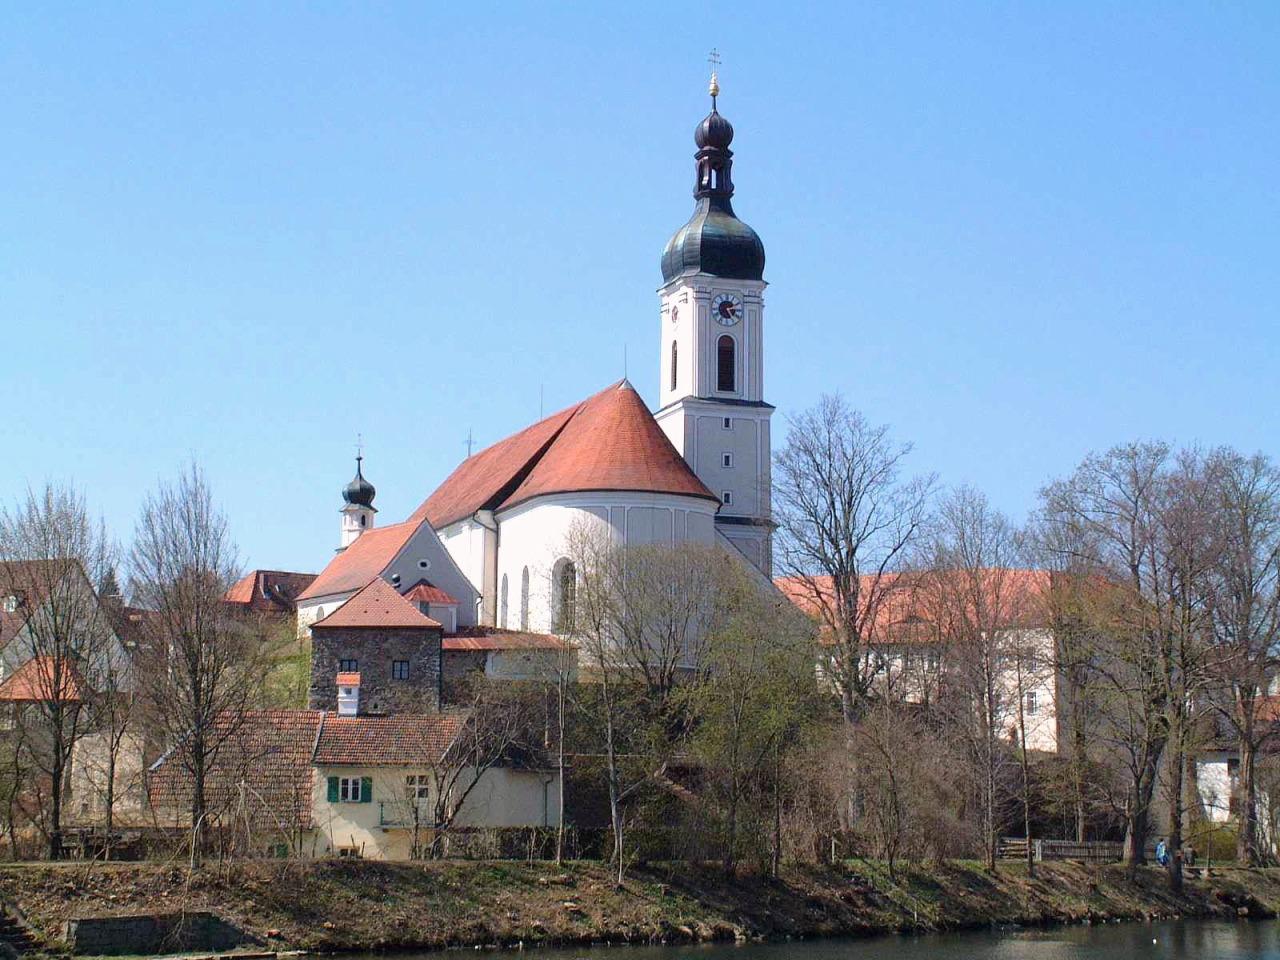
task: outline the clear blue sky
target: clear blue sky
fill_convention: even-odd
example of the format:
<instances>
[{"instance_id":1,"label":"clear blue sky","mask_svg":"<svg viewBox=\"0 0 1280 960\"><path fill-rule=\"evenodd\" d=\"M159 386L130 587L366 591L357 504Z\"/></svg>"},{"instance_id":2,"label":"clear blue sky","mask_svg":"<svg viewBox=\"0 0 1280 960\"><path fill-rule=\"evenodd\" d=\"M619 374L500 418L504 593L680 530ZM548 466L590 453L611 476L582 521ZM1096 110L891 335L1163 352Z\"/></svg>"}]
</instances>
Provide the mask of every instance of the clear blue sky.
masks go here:
<instances>
[{"instance_id":1,"label":"clear blue sky","mask_svg":"<svg viewBox=\"0 0 1280 960\"><path fill-rule=\"evenodd\" d=\"M1149 436L1280 453L1280 177L1280 4L899 4L810 6L745 2L721 5L239 4L10 5L0 32L0 432L2 501L48 479L73 479L125 540L145 491L194 456L208 471L248 565L319 570L337 543L339 490L351 475L355 434L363 432L382 523L403 519L465 454L468 429L483 446L537 418L540 387L549 413L619 378L627 346L631 378L652 403L657 394L659 252L692 209L692 128L706 111L706 50L723 52L721 109L736 124L735 208L763 237L768 254L766 396L777 405L778 442L787 416L832 389L915 445L914 467L978 486L1016 517L1033 505L1038 487L1098 447Z\"/></svg>"}]
</instances>

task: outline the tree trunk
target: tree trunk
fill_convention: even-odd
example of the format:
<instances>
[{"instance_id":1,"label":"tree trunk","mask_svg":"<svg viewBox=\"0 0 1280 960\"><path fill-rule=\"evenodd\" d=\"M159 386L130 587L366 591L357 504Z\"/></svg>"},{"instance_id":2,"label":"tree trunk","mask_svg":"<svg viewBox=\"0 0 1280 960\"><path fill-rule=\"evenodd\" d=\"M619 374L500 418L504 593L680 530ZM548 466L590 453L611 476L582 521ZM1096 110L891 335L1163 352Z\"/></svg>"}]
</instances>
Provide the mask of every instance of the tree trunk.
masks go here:
<instances>
[{"instance_id":1,"label":"tree trunk","mask_svg":"<svg viewBox=\"0 0 1280 960\"><path fill-rule=\"evenodd\" d=\"M1241 820L1237 843L1237 860L1249 866L1259 866L1261 861L1258 841L1258 823L1256 795L1256 754L1248 737L1242 736L1239 741L1239 758L1240 764L1238 786L1241 809Z\"/></svg>"},{"instance_id":2,"label":"tree trunk","mask_svg":"<svg viewBox=\"0 0 1280 960\"><path fill-rule=\"evenodd\" d=\"M1183 824L1185 804L1183 794L1185 755L1180 743L1170 764L1170 831L1167 844L1168 850L1168 877L1170 890L1174 893L1181 893L1183 888Z\"/></svg>"},{"instance_id":3,"label":"tree trunk","mask_svg":"<svg viewBox=\"0 0 1280 960\"><path fill-rule=\"evenodd\" d=\"M774 754L773 814L773 847L771 853L771 874L776 880L780 875L781 845L781 774L780 751L775 743Z\"/></svg>"},{"instance_id":4,"label":"tree trunk","mask_svg":"<svg viewBox=\"0 0 1280 960\"><path fill-rule=\"evenodd\" d=\"M558 813L555 852L555 861L558 867L562 864L565 832L565 727L566 694L565 687L567 680L562 669L558 687L558 751L557 760L558 782Z\"/></svg>"}]
</instances>

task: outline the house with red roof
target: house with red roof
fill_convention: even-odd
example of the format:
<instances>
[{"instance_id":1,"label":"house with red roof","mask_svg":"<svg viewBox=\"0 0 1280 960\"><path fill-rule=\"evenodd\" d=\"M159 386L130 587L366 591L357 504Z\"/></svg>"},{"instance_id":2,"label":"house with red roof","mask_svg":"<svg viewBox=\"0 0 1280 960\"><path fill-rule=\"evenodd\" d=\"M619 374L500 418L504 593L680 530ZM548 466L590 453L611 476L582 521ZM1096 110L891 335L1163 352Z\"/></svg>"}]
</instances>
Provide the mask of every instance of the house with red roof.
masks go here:
<instances>
[{"instance_id":1,"label":"house with red roof","mask_svg":"<svg viewBox=\"0 0 1280 960\"><path fill-rule=\"evenodd\" d=\"M971 574L954 571L918 571L861 576L857 587L863 640L857 645L858 670L870 675L882 692L912 703L937 702L947 691L950 673L965 654L954 645L977 625L996 627L988 648L995 658L995 707L1000 727L1012 736L1022 714L1029 748L1049 753L1058 752L1060 741L1059 718L1064 714L1050 599L1054 581L1049 571L1033 569L986 568ZM817 623L823 656L819 667L830 674L833 658L852 655L837 642L841 629L841 603L830 575L779 577L775 582L780 592ZM980 601L983 614L976 616L972 605Z\"/></svg>"}]
</instances>

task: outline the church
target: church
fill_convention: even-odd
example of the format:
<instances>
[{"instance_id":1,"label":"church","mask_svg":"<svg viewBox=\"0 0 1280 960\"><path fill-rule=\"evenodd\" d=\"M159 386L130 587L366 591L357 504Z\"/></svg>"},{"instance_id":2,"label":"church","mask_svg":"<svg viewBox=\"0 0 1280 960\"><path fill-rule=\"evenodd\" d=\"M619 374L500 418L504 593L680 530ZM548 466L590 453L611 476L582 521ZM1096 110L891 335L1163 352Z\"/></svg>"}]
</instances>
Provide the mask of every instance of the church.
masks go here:
<instances>
[{"instance_id":1,"label":"church","mask_svg":"<svg viewBox=\"0 0 1280 960\"><path fill-rule=\"evenodd\" d=\"M733 126L718 111L719 82L712 74L710 113L695 127L695 203L692 215L671 237L661 255L658 410L651 411L628 380L618 381L468 457L402 522L379 526L374 493L358 457L356 475L344 490L338 553L297 598L299 632L330 615L375 578L383 579L450 634L478 627L554 634L562 610L573 601L576 572L564 549L571 532L586 525L622 545L691 542L721 545L743 556L766 584L772 576L770 493L770 419L774 408L764 400L764 247L757 233L733 212Z\"/></svg>"}]
</instances>

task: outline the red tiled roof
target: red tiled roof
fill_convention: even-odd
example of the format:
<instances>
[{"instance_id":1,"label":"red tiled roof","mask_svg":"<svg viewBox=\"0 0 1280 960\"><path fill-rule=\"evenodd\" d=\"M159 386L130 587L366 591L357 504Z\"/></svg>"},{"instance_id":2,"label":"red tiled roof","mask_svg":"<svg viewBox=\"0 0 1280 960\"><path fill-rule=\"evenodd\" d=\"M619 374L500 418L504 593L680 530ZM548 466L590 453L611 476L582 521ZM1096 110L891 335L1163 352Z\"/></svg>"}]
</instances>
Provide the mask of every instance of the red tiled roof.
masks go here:
<instances>
[{"instance_id":1,"label":"red tiled roof","mask_svg":"<svg viewBox=\"0 0 1280 960\"><path fill-rule=\"evenodd\" d=\"M89 688L83 677L73 664L63 661L59 671L57 662L51 657L37 655L22 664L0 684L0 702L62 702L69 703L84 702Z\"/></svg>"},{"instance_id":2,"label":"red tiled roof","mask_svg":"<svg viewBox=\"0 0 1280 960\"><path fill-rule=\"evenodd\" d=\"M311 630L330 628L408 628L441 629L442 625L437 621L423 614L411 603L406 600L391 586L379 576L375 576L365 586L332 613L311 625Z\"/></svg>"},{"instance_id":3,"label":"red tiled roof","mask_svg":"<svg viewBox=\"0 0 1280 960\"><path fill-rule=\"evenodd\" d=\"M314 763L318 766L424 766L438 763L454 742L466 721L466 713L448 712L440 714L345 717L325 715L314 753Z\"/></svg>"},{"instance_id":4,"label":"red tiled roof","mask_svg":"<svg viewBox=\"0 0 1280 960\"><path fill-rule=\"evenodd\" d=\"M907 574L887 573L881 576L878 585L874 575L862 576L863 604L871 602L871 591L882 590L870 628L873 642L894 643L934 639L937 634L938 621L951 613L940 595L952 586L958 599L970 585L959 582L962 572L921 571ZM1052 582L1049 570L992 568L980 571L978 583L990 608L999 610L988 614L1007 620L1010 626L1039 626L1047 622L1049 612L1047 604ZM776 578L775 584L799 609L830 627L835 605L831 576L795 577Z\"/></svg>"},{"instance_id":5,"label":"red tiled roof","mask_svg":"<svg viewBox=\"0 0 1280 960\"><path fill-rule=\"evenodd\" d=\"M247 815L264 828L287 831L291 827L310 828L312 820L312 757L323 712L308 710L258 710L249 712L237 726L230 718L218 721L225 735L208 771L206 797L211 817ZM179 746L156 762L148 773L148 791L153 805L181 821L188 821L191 792L190 774Z\"/></svg>"},{"instance_id":6,"label":"red tiled roof","mask_svg":"<svg viewBox=\"0 0 1280 960\"><path fill-rule=\"evenodd\" d=\"M420 521L412 520L369 530L364 533L342 552L336 555L316 578L296 599L303 600L358 590L383 572L420 526Z\"/></svg>"},{"instance_id":7,"label":"red tiled roof","mask_svg":"<svg viewBox=\"0 0 1280 960\"><path fill-rule=\"evenodd\" d=\"M522 480L582 404L574 404L494 444L464 460L410 517L411 522L428 519L433 527L438 529L469 516L482 509L495 509Z\"/></svg>"},{"instance_id":8,"label":"red tiled roof","mask_svg":"<svg viewBox=\"0 0 1280 960\"><path fill-rule=\"evenodd\" d=\"M314 574L269 570L254 570L247 574L230 588L223 598L229 603L236 604L248 609L270 612L292 612L297 597L304 592L318 576Z\"/></svg>"},{"instance_id":9,"label":"red tiled roof","mask_svg":"<svg viewBox=\"0 0 1280 960\"><path fill-rule=\"evenodd\" d=\"M432 603L440 605L457 605L458 601L445 591L435 586L426 580L421 580L402 596L408 601Z\"/></svg>"},{"instance_id":10,"label":"red tiled roof","mask_svg":"<svg viewBox=\"0 0 1280 960\"><path fill-rule=\"evenodd\" d=\"M719 501L697 477L671 443L631 384L626 379L466 459L415 512L410 520L426 518L438 529L481 510L508 508L536 496L568 492L595 491L635 491L685 495Z\"/></svg>"},{"instance_id":11,"label":"red tiled roof","mask_svg":"<svg viewBox=\"0 0 1280 960\"><path fill-rule=\"evenodd\" d=\"M569 648L562 638L553 635L515 632L504 632L495 630L487 633L444 637L441 648L445 651L489 651L512 650L564 650Z\"/></svg>"}]
</instances>

